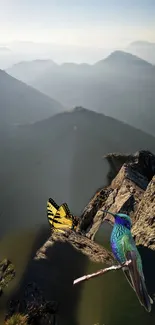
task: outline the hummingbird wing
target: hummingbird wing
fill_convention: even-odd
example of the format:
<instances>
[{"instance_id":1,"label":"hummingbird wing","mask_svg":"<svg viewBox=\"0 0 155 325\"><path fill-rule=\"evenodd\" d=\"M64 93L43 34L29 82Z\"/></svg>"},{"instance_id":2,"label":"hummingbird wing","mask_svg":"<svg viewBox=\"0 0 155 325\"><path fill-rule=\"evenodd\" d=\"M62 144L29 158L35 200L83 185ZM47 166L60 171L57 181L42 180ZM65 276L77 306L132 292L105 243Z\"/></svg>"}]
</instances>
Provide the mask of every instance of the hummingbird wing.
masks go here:
<instances>
[{"instance_id":1,"label":"hummingbird wing","mask_svg":"<svg viewBox=\"0 0 155 325\"><path fill-rule=\"evenodd\" d=\"M122 243L124 254L126 258L126 260L131 260L132 262L128 267L123 270L128 281L132 287L136 294L140 302L149 313L151 310L151 305L153 302L149 295L148 294L142 269L142 265L141 258L138 251L132 236L125 235L124 237L123 235Z\"/></svg>"}]
</instances>

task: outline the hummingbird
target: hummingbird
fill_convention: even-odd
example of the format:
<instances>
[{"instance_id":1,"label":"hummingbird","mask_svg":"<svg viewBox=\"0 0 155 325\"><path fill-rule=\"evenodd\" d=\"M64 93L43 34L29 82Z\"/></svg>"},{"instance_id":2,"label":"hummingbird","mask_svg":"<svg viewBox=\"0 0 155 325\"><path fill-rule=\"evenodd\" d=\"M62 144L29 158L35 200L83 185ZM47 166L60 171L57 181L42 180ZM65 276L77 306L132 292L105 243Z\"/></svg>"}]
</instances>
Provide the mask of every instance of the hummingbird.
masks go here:
<instances>
[{"instance_id":1,"label":"hummingbird","mask_svg":"<svg viewBox=\"0 0 155 325\"><path fill-rule=\"evenodd\" d=\"M151 312L151 304L153 304L153 301L149 295L147 291L143 270L142 261L141 257L131 233L132 223L131 219L128 215L120 213L115 214L111 212L107 211L102 211L110 214L114 217L115 221L110 240L112 251L117 261L121 264L125 263L127 260L131 260L131 264L127 266L122 268L123 271L128 281L135 292L138 298L141 305L145 308L147 312Z\"/></svg>"}]
</instances>

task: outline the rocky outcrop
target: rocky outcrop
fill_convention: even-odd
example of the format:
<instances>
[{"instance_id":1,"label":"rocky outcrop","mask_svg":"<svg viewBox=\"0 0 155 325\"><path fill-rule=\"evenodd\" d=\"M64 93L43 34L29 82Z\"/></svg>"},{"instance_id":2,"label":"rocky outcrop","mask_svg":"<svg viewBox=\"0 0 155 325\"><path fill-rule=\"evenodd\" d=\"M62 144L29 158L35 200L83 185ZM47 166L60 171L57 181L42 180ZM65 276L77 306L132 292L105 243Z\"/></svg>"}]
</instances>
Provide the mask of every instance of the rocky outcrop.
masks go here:
<instances>
[{"instance_id":1,"label":"rocky outcrop","mask_svg":"<svg viewBox=\"0 0 155 325\"><path fill-rule=\"evenodd\" d=\"M141 151L133 155L124 156L111 154L107 156L113 174L117 169L119 172L108 187L98 192L84 210L82 216L82 220L80 224L80 228L85 231L87 237L94 239L95 235L103 221L106 220L113 223L113 218L102 211L104 210L108 210L115 213L118 212L126 213L130 215L134 226L133 230L136 240L143 244L145 242L143 234L144 231L143 226L145 224L147 229L146 236L147 239L150 231L150 236L151 243L148 238L151 247L154 248L153 235L155 238L154 221L154 213L153 209L155 202L155 197L153 197L153 188L155 192L154 182L155 168L155 156L151 153L147 151ZM125 160L125 162L121 167L121 163ZM139 212L143 209L143 213ZM138 238L141 238L140 242Z\"/></svg>"},{"instance_id":2,"label":"rocky outcrop","mask_svg":"<svg viewBox=\"0 0 155 325\"><path fill-rule=\"evenodd\" d=\"M8 286L10 281L15 277L15 268L13 264L7 259L5 259L0 262L0 297L3 293L3 292L7 286Z\"/></svg>"},{"instance_id":3,"label":"rocky outcrop","mask_svg":"<svg viewBox=\"0 0 155 325\"><path fill-rule=\"evenodd\" d=\"M137 151L134 155L129 154L111 153L104 156L107 160L109 164L110 168L109 174L113 176L112 177L111 181L114 179L121 168L123 164L132 165L133 168L138 171L143 175L147 177L150 181L155 172L155 157L151 152L147 151L142 151L142 150L138 152Z\"/></svg>"},{"instance_id":4,"label":"rocky outcrop","mask_svg":"<svg viewBox=\"0 0 155 325\"><path fill-rule=\"evenodd\" d=\"M58 242L63 244L68 243L78 252L82 254L88 258L93 262L98 263L105 263L109 266L114 260L112 254L102 247L95 243L95 242L91 241L83 235L78 233L75 233L71 231L69 231L64 234L53 234L41 249L36 253L35 260L38 260L42 258L48 259L48 251L54 244L58 243Z\"/></svg>"}]
</instances>

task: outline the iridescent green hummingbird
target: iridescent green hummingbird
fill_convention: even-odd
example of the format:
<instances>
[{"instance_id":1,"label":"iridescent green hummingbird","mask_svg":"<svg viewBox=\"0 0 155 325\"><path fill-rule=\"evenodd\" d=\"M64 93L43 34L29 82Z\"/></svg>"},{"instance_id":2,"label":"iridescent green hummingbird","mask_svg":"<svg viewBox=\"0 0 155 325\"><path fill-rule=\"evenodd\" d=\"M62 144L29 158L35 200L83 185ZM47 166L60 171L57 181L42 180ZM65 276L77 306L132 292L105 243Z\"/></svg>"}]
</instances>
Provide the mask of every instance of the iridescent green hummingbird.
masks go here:
<instances>
[{"instance_id":1,"label":"iridescent green hummingbird","mask_svg":"<svg viewBox=\"0 0 155 325\"><path fill-rule=\"evenodd\" d=\"M146 286L144 277L141 257L139 253L134 240L131 233L132 222L129 216L125 214L120 213L114 214L108 211L101 211L111 214L115 219L115 221L110 240L111 244L112 251L115 257L120 264L124 264L127 260L131 260L131 264L123 268L123 270L128 281L135 292L138 298L141 305L149 312L151 311L151 304L153 304L153 300L151 298L148 294Z\"/></svg>"}]
</instances>

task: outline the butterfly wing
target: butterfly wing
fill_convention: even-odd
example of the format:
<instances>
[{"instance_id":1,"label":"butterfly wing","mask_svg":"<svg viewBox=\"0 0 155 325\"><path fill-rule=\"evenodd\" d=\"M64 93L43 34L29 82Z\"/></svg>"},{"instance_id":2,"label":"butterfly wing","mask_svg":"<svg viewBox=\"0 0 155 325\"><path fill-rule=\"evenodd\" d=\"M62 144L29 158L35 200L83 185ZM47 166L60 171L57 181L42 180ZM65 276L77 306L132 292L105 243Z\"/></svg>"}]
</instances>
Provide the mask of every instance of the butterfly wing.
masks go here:
<instances>
[{"instance_id":1,"label":"butterfly wing","mask_svg":"<svg viewBox=\"0 0 155 325\"><path fill-rule=\"evenodd\" d=\"M57 205L53 199L49 199L47 203L47 215L50 225L51 223L52 229L56 232L63 232L68 229L74 229L74 218L71 214L67 204L65 203L64 203L60 206Z\"/></svg>"},{"instance_id":2,"label":"butterfly wing","mask_svg":"<svg viewBox=\"0 0 155 325\"><path fill-rule=\"evenodd\" d=\"M69 229L73 229L73 221L72 216L69 209L67 204L65 203L63 203L59 208L56 213L54 219L53 223L54 228L60 231L60 232L64 232L64 230Z\"/></svg>"},{"instance_id":3,"label":"butterfly wing","mask_svg":"<svg viewBox=\"0 0 155 325\"><path fill-rule=\"evenodd\" d=\"M49 198L48 202L55 207L56 210L58 210L59 206L52 198Z\"/></svg>"},{"instance_id":4,"label":"butterfly wing","mask_svg":"<svg viewBox=\"0 0 155 325\"><path fill-rule=\"evenodd\" d=\"M49 223L52 225L53 221L57 211L59 208L59 207L55 201L51 198L49 198L49 200L47 202L47 215Z\"/></svg>"}]
</instances>

